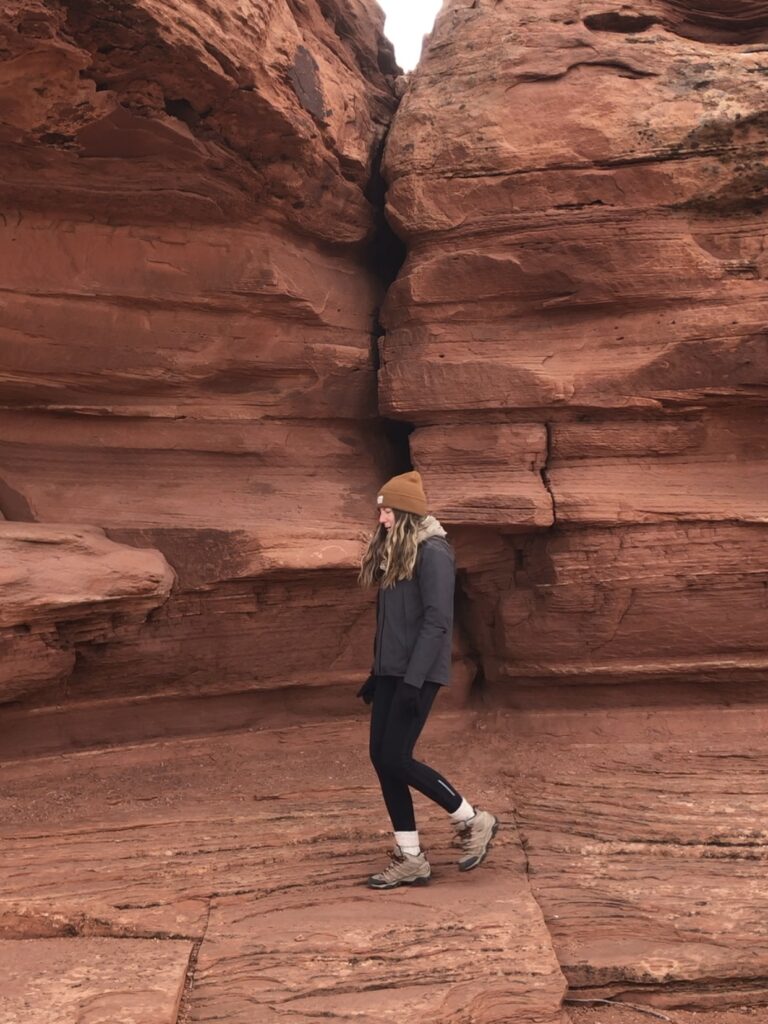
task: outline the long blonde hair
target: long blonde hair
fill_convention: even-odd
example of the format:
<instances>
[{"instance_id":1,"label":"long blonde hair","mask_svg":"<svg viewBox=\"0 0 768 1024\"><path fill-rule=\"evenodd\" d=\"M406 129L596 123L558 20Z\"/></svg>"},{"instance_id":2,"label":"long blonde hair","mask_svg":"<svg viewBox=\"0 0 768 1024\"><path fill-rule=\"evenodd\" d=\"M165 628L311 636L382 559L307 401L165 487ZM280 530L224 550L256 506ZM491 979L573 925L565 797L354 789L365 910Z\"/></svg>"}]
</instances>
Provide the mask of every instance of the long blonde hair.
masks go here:
<instances>
[{"instance_id":1,"label":"long blonde hair","mask_svg":"<svg viewBox=\"0 0 768 1024\"><path fill-rule=\"evenodd\" d=\"M362 558L358 581L363 588L378 585L386 588L393 587L398 581L411 579L414 574L419 542L419 532L425 517L411 513L394 510L395 521L389 532L380 524L368 544Z\"/></svg>"}]
</instances>

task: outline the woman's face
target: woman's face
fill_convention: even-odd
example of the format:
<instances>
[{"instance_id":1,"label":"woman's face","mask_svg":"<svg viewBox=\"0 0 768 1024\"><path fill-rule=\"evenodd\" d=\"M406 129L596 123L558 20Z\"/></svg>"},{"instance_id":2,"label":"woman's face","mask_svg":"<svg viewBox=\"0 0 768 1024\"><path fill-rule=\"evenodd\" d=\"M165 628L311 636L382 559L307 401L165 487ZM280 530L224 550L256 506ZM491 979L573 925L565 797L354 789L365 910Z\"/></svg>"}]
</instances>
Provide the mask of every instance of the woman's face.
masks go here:
<instances>
[{"instance_id":1,"label":"woman's face","mask_svg":"<svg viewBox=\"0 0 768 1024\"><path fill-rule=\"evenodd\" d=\"M381 507L379 510L379 515L378 522L388 531L391 529L395 521L395 513L391 508L385 507Z\"/></svg>"}]
</instances>

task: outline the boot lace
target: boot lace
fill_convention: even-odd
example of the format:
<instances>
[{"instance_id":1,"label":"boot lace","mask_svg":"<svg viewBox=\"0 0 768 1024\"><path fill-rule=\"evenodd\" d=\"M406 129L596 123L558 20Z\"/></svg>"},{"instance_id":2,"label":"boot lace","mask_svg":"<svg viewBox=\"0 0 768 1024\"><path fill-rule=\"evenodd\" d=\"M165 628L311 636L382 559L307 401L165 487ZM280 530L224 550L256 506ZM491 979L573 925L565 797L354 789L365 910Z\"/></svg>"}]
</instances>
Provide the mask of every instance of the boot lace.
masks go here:
<instances>
[{"instance_id":1,"label":"boot lace","mask_svg":"<svg viewBox=\"0 0 768 1024\"><path fill-rule=\"evenodd\" d=\"M472 827L470 824L460 823L455 826L455 833L452 844L456 849L461 849L465 852L470 852L472 840Z\"/></svg>"},{"instance_id":2,"label":"boot lace","mask_svg":"<svg viewBox=\"0 0 768 1024\"><path fill-rule=\"evenodd\" d=\"M405 862L405 856L401 853L392 851L390 863L386 869L380 873L379 877L386 881L396 880L397 878L399 867Z\"/></svg>"}]
</instances>

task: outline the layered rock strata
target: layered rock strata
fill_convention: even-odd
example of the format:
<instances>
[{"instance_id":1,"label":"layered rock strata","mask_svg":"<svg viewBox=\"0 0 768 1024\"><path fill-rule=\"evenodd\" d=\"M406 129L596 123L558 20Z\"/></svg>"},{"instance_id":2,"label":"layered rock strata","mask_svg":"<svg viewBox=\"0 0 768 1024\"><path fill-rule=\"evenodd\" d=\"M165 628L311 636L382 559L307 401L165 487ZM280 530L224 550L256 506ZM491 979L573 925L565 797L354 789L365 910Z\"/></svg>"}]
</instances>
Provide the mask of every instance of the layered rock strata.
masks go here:
<instances>
[{"instance_id":1,"label":"layered rock strata","mask_svg":"<svg viewBox=\"0 0 768 1024\"><path fill-rule=\"evenodd\" d=\"M380 146L393 106L393 52L382 36L382 12L364 0L253 0L237 5L132 0L128 3L13 0L2 16L0 112L4 216L0 231L3 316L0 331L0 510L7 521L98 526L118 543L162 552L178 575L174 593L138 632L115 632L81 644L65 690L70 699L136 692L210 692L357 676L370 660L369 609L351 583L361 531L369 526L371 494L393 464L374 422L376 407L371 338L382 285L369 260L379 215L370 198ZM58 662L46 692L36 674L39 700L61 699L64 675ZM0 697L24 695L20 685Z\"/></svg>"},{"instance_id":2,"label":"layered rock strata","mask_svg":"<svg viewBox=\"0 0 768 1024\"><path fill-rule=\"evenodd\" d=\"M445 5L394 123L385 154L389 220L408 246L408 259L386 299L380 378L382 411L413 423L412 456L460 548L467 619L490 686L500 695L513 682L759 679L768 665L765 556L768 539L768 450L765 432L768 375L765 156L768 147L765 43L768 15L760 5L649 3L618 6L553 0L535 6L456 0Z\"/></svg>"},{"instance_id":3,"label":"layered rock strata","mask_svg":"<svg viewBox=\"0 0 768 1024\"><path fill-rule=\"evenodd\" d=\"M0 683L5 700L22 697L38 689L45 690L52 681L65 686L74 669L79 645L105 642L119 636L135 639L151 612L166 602L176 577L161 553L112 542L98 528L0 522L0 551L3 557L0 572Z\"/></svg>"}]
</instances>

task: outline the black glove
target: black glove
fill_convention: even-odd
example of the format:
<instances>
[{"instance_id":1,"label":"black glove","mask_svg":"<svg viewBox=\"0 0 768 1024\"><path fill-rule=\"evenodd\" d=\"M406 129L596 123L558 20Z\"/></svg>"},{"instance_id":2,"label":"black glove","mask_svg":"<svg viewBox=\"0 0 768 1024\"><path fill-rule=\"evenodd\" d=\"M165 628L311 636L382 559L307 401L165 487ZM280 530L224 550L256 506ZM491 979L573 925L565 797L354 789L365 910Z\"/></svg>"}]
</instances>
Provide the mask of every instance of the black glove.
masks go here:
<instances>
[{"instance_id":1,"label":"black glove","mask_svg":"<svg viewBox=\"0 0 768 1024\"><path fill-rule=\"evenodd\" d=\"M420 712L420 689L410 684L403 682L401 685L401 698L402 706L415 716Z\"/></svg>"},{"instance_id":2,"label":"black glove","mask_svg":"<svg viewBox=\"0 0 768 1024\"><path fill-rule=\"evenodd\" d=\"M376 685L376 679L375 675L371 674L357 693L357 697L361 698L365 704L370 704L372 701L374 696Z\"/></svg>"}]
</instances>

